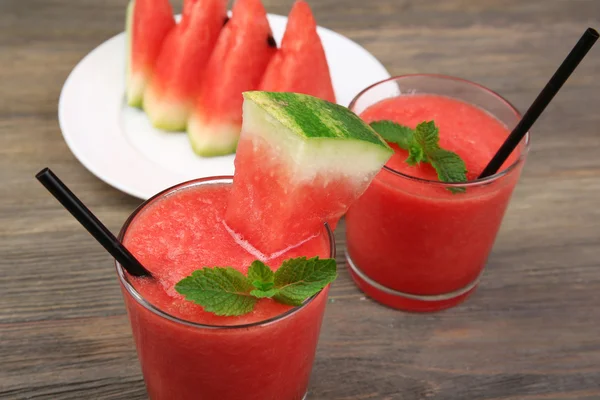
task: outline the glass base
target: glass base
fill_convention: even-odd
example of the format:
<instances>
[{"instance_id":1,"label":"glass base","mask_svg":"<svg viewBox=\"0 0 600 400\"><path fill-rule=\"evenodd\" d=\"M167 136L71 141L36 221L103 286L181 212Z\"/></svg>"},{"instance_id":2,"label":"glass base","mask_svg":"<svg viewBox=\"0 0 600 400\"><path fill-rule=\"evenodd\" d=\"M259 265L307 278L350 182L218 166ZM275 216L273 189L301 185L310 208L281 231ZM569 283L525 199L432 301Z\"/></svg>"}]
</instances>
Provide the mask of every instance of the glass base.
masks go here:
<instances>
[{"instance_id":1,"label":"glass base","mask_svg":"<svg viewBox=\"0 0 600 400\"><path fill-rule=\"evenodd\" d=\"M466 286L456 291L450 293L439 295L416 295L397 291L389 288L371 279L361 270L355 264L346 250L345 255L349 272L358 288L377 302L395 309L412 312L434 312L453 307L461 303L469 297L475 290L479 284L480 276Z\"/></svg>"}]
</instances>

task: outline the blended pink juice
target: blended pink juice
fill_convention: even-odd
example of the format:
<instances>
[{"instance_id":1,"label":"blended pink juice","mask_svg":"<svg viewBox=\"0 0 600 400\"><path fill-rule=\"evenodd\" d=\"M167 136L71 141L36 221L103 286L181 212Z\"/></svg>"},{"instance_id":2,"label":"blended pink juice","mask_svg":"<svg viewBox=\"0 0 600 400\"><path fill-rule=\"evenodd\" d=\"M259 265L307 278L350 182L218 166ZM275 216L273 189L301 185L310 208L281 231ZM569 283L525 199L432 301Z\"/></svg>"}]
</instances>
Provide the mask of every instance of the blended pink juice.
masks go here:
<instances>
[{"instance_id":1,"label":"blended pink juice","mask_svg":"<svg viewBox=\"0 0 600 400\"><path fill-rule=\"evenodd\" d=\"M466 298L474 289L490 252L514 187L519 177L522 163L502 177L490 182L467 187L466 192L453 194L438 180L435 170L427 163L411 166L405 162L408 153L394 145L395 153L364 194L349 210L346 216L348 255L352 264L350 270L358 286L373 298L392 307L414 311L433 311L453 306ZM386 99L369 107L360 114L364 121L389 120L414 128L421 122L433 120L439 129L440 146L459 154L466 164L468 180L475 180L509 133L507 127L492 115L475 106L453 98L430 94L415 94ZM503 169L517 161L519 154L513 154Z\"/></svg>"},{"instance_id":2,"label":"blended pink juice","mask_svg":"<svg viewBox=\"0 0 600 400\"><path fill-rule=\"evenodd\" d=\"M239 317L220 317L204 311L202 307L186 300L174 290L175 284L195 270L208 266L230 266L244 273L253 260L260 258L275 270L287 258L306 256L330 257L330 237L325 229L317 236L280 254L269 257L259 253L236 238L222 221L231 184L209 182L176 190L149 203L133 219L124 233L124 243L156 279L126 277L135 290L151 307L145 306L124 286L124 293L145 381L151 399L264 400L301 400L306 393L327 296L327 289L297 309L268 299L259 300L253 312Z\"/></svg>"}]
</instances>

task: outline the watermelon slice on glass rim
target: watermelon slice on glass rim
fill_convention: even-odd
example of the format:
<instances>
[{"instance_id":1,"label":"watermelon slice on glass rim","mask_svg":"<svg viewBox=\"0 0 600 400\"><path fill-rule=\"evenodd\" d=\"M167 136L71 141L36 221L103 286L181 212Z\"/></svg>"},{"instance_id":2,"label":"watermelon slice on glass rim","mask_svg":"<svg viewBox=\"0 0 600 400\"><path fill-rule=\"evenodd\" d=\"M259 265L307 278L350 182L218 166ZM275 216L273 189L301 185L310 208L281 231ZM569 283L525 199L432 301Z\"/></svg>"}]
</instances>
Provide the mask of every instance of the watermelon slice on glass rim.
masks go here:
<instances>
[{"instance_id":1,"label":"watermelon slice on glass rim","mask_svg":"<svg viewBox=\"0 0 600 400\"><path fill-rule=\"evenodd\" d=\"M181 131L185 130L191 109L200 89L209 57L216 43L220 32L226 18L226 0L186 0L181 21L169 33L164 42L155 66L154 73L144 95L144 108L153 126L157 128L169 131Z\"/></svg>"},{"instance_id":2,"label":"watermelon slice on glass rim","mask_svg":"<svg viewBox=\"0 0 600 400\"><path fill-rule=\"evenodd\" d=\"M242 124L242 92L257 89L268 63L276 50L276 46L264 7L260 0L237 0L234 5L231 18L222 30L205 71L205 77L188 124L188 134L193 150L201 156L215 156L229 154L235 152Z\"/></svg>"},{"instance_id":3,"label":"watermelon slice on glass rim","mask_svg":"<svg viewBox=\"0 0 600 400\"><path fill-rule=\"evenodd\" d=\"M226 212L224 222L239 239L246 242L266 259L301 243L318 234L326 221L333 228L348 208L364 191L393 152L384 140L357 116L345 107L304 94L254 91L244 93L242 130L235 160L235 172L233 186Z\"/></svg>"}]
</instances>

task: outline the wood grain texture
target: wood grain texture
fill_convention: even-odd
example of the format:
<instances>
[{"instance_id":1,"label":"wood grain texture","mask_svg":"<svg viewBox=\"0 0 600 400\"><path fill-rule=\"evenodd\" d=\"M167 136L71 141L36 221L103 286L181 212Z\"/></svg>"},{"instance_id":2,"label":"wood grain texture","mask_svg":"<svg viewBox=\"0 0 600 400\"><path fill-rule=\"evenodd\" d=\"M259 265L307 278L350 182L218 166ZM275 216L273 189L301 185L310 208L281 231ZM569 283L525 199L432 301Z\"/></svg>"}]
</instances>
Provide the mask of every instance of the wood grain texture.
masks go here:
<instances>
[{"instance_id":1,"label":"wood grain texture","mask_svg":"<svg viewBox=\"0 0 600 400\"><path fill-rule=\"evenodd\" d=\"M331 293L311 383L311 399L555 400L600 398L600 94L600 45L592 51L535 126L532 151L502 227L479 291L463 305L437 314L415 315L389 310L364 297L351 282L344 268ZM57 123L57 102L62 84L75 64L95 46L122 30L126 0L1 0L0 5L0 281L0 399L142 399L146 396L120 292L110 258L32 177L43 166L51 166L114 232L140 201L114 190L94 177L77 162L64 143ZM522 110L530 103L586 27L600 27L600 2L596 0L376 0L315 0L311 2L319 23L359 42L380 59L393 74L428 72L455 75L473 80L501 93ZM265 0L268 11L286 15L292 0ZM343 223L337 233L339 255L344 254Z\"/></svg>"}]
</instances>

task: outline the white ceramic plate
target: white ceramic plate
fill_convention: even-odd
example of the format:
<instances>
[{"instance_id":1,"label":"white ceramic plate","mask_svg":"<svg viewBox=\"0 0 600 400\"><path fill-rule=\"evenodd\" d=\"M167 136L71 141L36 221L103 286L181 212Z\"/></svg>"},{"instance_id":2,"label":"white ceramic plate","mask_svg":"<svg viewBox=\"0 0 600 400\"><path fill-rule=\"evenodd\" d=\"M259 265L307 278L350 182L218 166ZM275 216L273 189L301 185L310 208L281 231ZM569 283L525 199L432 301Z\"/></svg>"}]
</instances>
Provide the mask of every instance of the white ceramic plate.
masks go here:
<instances>
[{"instance_id":1,"label":"white ceramic plate","mask_svg":"<svg viewBox=\"0 0 600 400\"><path fill-rule=\"evenodd\" d=\"M152 128L143 111L126 106L124 97L125 87L124 75L125 67L125 34L121 33L103 43L87 55L73 70L63 86L59 102L59 122L65 141L78 160L96 176L115 188L138 198L145 199L166 188L190 179L219 175L232 175L234 171L233 155L213 158L201 158L193 153L185 133L168 133ZM355 95L367 86L390 76L378 60L358 44L333 31L319 27L318 32L322 40L330 68L335 92L338 103L347 106ZM275 39L279 44L284 33L287 17L269 14L269 20Z\"/></svg>"}]
</instances>

